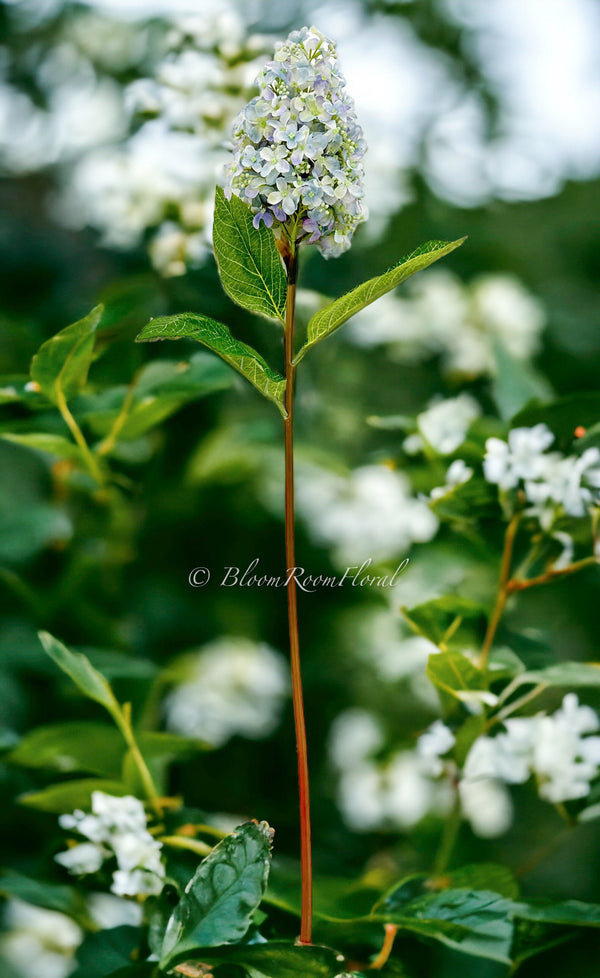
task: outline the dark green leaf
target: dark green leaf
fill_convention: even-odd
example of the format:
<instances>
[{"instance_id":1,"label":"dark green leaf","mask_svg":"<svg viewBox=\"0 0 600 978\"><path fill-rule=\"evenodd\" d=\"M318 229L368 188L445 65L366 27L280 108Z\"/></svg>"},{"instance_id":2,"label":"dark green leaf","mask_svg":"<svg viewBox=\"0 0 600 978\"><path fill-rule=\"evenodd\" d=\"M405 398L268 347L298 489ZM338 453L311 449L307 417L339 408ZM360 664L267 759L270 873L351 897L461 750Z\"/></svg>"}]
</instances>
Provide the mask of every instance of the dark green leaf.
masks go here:
<instances>
[{"instance_id":1,"label":"dark green leaf","mask_svg":"<svg viewBox=\"0 0 600 978\"><path fill-rule=\"evenodd\" d=\"M126 785L118 781L90 778L91 779L73 780L49 786L39 791L28 792L21 795L17 799L20 804L42 811L60 814L71 812L77 809L90 809L92 791L98 791L117 796L123 796L129 793Z\"/></svg>"},{"instance_id":2,"label":"dark green leaf","mask_svg":"<svg viewBox=\"0 0 600 978\"><path fill-rule=\"evenodd\" d=\"M331 949L317 945L301 946L279 941L271 941L265 944L241 945L202 951L197 956L198 960L215 965L222 963L234 964L242 966L250 978L333 978L343 972L344 956Z\"/></svg>"},{"instance_id":3,"label":"dark green leaf","mask_svg":"<svg viewBox=\"0 0 600 978\"><path fill-rule=\"evenodd\" d=\"M514 876L508 867L491 863L479 863L464 866L440 876L433 876L425 874L419 874L409 877L388 891L380 904L376 905L375 912L379 914L383 911L398 910L417 899L450 889L492 892L511 899L516 899L519 894L519 888Z\"/></svg>"},{"instance_id":4,"label":"dark green leaf","mask_svg":"<svg viewBox=\"0 0 600 978\"><path fill-rule=\"evenodd\" d=\"M515 963L520 963L576 936L579 928L600 928L600 905L590 904L572 900L555 904L537 905L519 905L515 913L514 934L511 955Z\"/></svg>"},{"instance_id":5,"label":"dark green leaf","mask_svg":"<svg viewBox=\"0 0 600 978\"><path fill-rule=\"evenodd\" d=\"M432 241L425 243L381 276L368 280L324 308L311 318L308 325L307 340L295 359L296 364L300 361L310 348L344 324L348 319L383 295L401 284L414 274L426 268L464 243L465 237L452 242Z\"/></svg>"},{"instance_id":6,"label":"dark green leaf","mask_svg":"<svg viewBox=\"0 0 600 978\"><path fill-rule=\"evenodd\" d=\"M6 871L0 878L0 894L6 897L16 898L33 905L65 914L85 926L89 926L90 921L84 896L73 887L31 878L12 871Z\"/></svg>"},{"instance_id":7,"label":"dark green leaf","mask_svg":"<svg viewBox=\"0 0 600 978\"><path fill-rule=\"evenodd\" d=\"M38 384L42 391L54 404L62 393L67 400L85 384L92 359L95 334L104 309L100 304L81 320L67 327L43 344L32 360L31 369L31 379Z\"/></svg>"},{"instance_id":8,"label":"dark green leaf","mask_svg":"<svg viewBox=\"0 0 600 978\"><path fill-rule=\"evenodd\" d=\"M25 735L8 759L14 763L36 768L48 768L65 773L80 772L88 772L116 779L120 777L122 760L125 749L123 738L117 729L106 724L90 722L73 722L54 724L37 728Z\"/></svg>"},{"instance_id":9,"label":"dark green leaf","mask_svg":"<svg viewBox=\"0 0 600 978\"><path fill-rule=\"evenodd\" d=\"M558 926L590 927L595 928L600 927L600 904L592 904L576 900L570 900L551 904L529 905L519 905L514 915L520 919Z\"/></svg>"},{"instance_id":10,"label":"dark green leaf","mask_svg":"<svg viewBox=\"0 0 600 978\"><path fill-rule=\"evenodd\" d=\"M13 505L9 510L0 511L0 558L4 561L20 561L30 558L49 545L68 541L72 534L73 528L67 513L56 505L42 503L17 507Z\"/></svg>"},{"instance_id":11,"label":"dark green leaf","mask_svg":"<svg viewBox=\"0 0 600 978\"><path fill-rule=\"evenodd\" d=\"M211 947L241 939L249 928L252 915L259 905L265 890L269 872L272 831L265 823L249 822L221 841L199 866L172 915L166 930L161 959L162 967L198 948Z\"/></svg>"},{"instance_id":12,"label":"dark green leaf","mask_svg":"<svg viewBox=\"0 0 600 978\"><path fill-rule=\"evenodd\" d=\"M87 935L76 954L78 968L72 974L72 978L110 978L124 970L131 968L133 960L138 956L141 934L137 927L126 926L121 926ZM137 973L134 968L133 974ZM146 973L142 970L141 974Z\"/></svg>"},{"instance_id":13,"label":"dark green leaf","mask_svg":"<svg viewBox=\"0 0 600 978\"><path fill-rule=\"evenodd\" d=\"M7 441L68 461L85 466L85 460L78 446L66 438L59 435L39 432L41 433L27 433L21 434L5 433L0 436Z\"/></svg>"},{"instance_id":14,"label":"dark green leaf","mask_svg":"<svg viewBox=\"0 0 600 978\"><path fill-rule=\"evenodd\" d=\"M253 216L248 206L234 194L228 201L221 187L216 187L213 231L213 242L215 255L223 287L233 301L252 312L271 318L284 319L286 299L286 277L273 233L262 224L258 230L253 227Z\"/></svg>"},{"instance_id":15,"label":"dark green leaf","mask_svg":"<svg viewBox=\"0 0 600 978\"><path fill-rule=\"evenodd\" d=\"M280 411L284 414L283 399L285 388L285 380L267 364L263 357L251 347L233 338L227 326L202 315L191 313L183 313L173 316L156 318L150 321L137 336L137 342L187 338L203 344L220 356L251 383L261 393L276 404Z\"/></svg>"}]
</instances>

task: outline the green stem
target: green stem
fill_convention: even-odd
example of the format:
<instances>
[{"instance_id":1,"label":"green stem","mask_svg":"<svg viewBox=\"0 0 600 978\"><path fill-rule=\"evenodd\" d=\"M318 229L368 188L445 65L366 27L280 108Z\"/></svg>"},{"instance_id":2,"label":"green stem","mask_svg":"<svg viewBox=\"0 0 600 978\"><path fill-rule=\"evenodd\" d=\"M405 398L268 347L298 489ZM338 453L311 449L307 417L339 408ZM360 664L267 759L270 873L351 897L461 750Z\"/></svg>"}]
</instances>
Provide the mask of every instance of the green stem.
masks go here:
<instances>
[{"instance_id":1,"label":"green stem","mask_svg":"<svg viewBox=\"0 0 600 978\"><path fill-rule=\"evenodd\" d=\"M132 380L125 395L121 408L108 435L104 439L97 448L98 455L104 455L108 454L113 450L120 433L128 418L132 406L136 388L139 377L138 373Z\"/></svg>"},{"instance_id":2,"label":"green stem","mask_svg":"<svg viewBox=\"0 0 600 978\"><path fill-rule=\"evenodd\" d=\"M212 850L211 846L199 840L188 838L184 836L158 836L158 841L173 848L185 849L205 858Z\"/></svg>"},{"instance_id":3,"label":"green stem","mask_svg":"<svg viewBox=\"0 0 600 978\"><path fill-rule=\"evenodd\" d=\"M449 864L458 836L462 819L462 814L459 797L457 790L455 801L451 812L445 822L441 840L434 864L434 875L441 875L445 872Z\"/></svg>"},{"instance_id":4,"label":"green stem","mask_svg":"<svg viewBox=\"0 0 600 978\"><path fill-rule=\"evenodd\" d=\"M152 805L158 817L162 817L162 808L157 790L154 781L141 752L134 733L131 720L131 703L124 703L120 708L119 712L115 718L137 768L147 799Z\"/></svg>"},{"instance_id":5,"label":"green stem","mask_svg":"<svg viewBox=\"0 0 600 978\"><path fill-rule=\"evenodd\" d=\"M285 533L288 609L293 705L297 748L300 820L301 862L301 923L300 944L312 944L312 854L308 755L302 684L298 625L296 579L292 571L295 566L294 449L293 436L295 367L293 363L297 261L294 241L292 241L290 254L287 260L287 294L284 336L286 389L285 394L286 416L284 420L285 455Z\"/></svg>"},{"instance_id":6,"label":"green stem","mask_svg":"<svg viewBox=\"0 0 600 978\"><path fill-rule=\"evenodd\" d=\"M82 454L84 457L90 474L99 486L103 486L105 482L103 474L94 455L90 449L84 436L69 408L61 386L56 386L56 402L60 412Z\"/></svg>"}]
</instances>

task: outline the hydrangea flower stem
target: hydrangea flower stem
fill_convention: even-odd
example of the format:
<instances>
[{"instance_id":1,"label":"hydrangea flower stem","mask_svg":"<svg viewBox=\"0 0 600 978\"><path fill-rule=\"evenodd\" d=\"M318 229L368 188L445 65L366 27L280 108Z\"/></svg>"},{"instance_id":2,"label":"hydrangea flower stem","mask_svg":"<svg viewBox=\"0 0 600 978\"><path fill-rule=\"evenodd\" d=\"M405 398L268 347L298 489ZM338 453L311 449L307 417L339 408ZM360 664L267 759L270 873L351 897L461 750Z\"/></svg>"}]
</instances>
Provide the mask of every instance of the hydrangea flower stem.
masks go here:
<instances>
[{"instance_id":1,"label":"hydrangea flower stem","mask_svg":"<svg viewBox=\"0 0 600 978\"><path fill-rule=\"evenodd\" d=\"M286 564L288 572L287 590L293 702L298 762L301 850L301 882L302 890L300 943L312 944L312 855L308 758L300 657L297 606L297 594L295 576L289 572L296 566L295 553L294 476L293 437L295 367L293 363L294 350L295 300L297 265L296 245L292 239L290 252L286 260L287 272L287 293L284 340L286 389L285 394L286 417L284 422L285 444L285 524Z\"/></svg>"}]
</instances>

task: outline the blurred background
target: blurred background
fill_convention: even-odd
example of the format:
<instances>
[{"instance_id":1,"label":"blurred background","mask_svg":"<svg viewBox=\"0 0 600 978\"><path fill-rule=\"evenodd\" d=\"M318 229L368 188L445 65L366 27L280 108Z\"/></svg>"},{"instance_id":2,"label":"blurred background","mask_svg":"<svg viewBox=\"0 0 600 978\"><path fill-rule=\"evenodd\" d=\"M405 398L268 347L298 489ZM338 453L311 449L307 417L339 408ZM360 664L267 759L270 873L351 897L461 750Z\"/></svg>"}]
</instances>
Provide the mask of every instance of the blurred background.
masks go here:
<instances>
[{"instance_id":1,"label":"blurred background","mask_svg":"<svg viewBox=\"0 0 600 978\"><path fill-rule=\"evenodd\" d=\"M307 251L301 263L300 321L323 301L384 270L426 239L470 236L464 247L367 311L304 361L298 388L298 560L310 573L332 574L371 556L385 571L410 555L410 566L394 590L347 588L301 595L300 620L309 725L317 863L321 873L354 874L366 867L397 865L404 873L427 867L438 840L443 799L428 796L411 761L411 743L439 712L423 673L430 643L410 632L399 609L451 592L490 604L497 576L499 529L491 526L487 545L440 529L419 494L443 483L447 462L474 421L496 429L528 399L597 389L600 364L597 282L600 253L600 4L595 0L358 0L303 2L119 0L74 5L56 0L0 2L0 433L32 430L29 409L15 395L41 342L104 301L96 363L78 413L91 440L105 433L96 414L148 364L195 354L187 345L134 346L133 338L150 316L191 308L215 316L279 367L283 348L279 328L231 306L220 288L210 247L211 206L233 117L253 93L253 80L278 38L307 22L334 38L367 140L367 200L371 215L348 254L330 263ZM282 590L217 587L219 572L230 564L244 569L255 556L270 575L283 569L281 419L247 386L215 367L202 392L161 402L155 418L120 441L111 458L121 488L109 506L64 479L53 458L0 439L0 732L7 751L32 726L95 716L55 673L35 637L40 626L89 653L146 722L199 738L207 750L174 768L168 788L204 810L266 818L277 827L277 852L296 857L297 817L293 728L288 686L286 601ZM527 857L562 831L557 815L525 789L517 789L509 817L464 827L457 860L497 860L524 869L523 882L530 893L598 900L600 837L594 823L580 828L556 855L527 871ZM560 657L595 658L599 588L593 573L523 598L510 623L536 650L550 645ZM2 764L1 862L30 874L49 871L55 817L15 805L17 795L55 780L56 774ZM352 764L362 751L399 762L386 810L372 801L364 765ZM211 585L192 590L187 575L201 564L214 572ZM569 962L583 976L597 973L571 948ZM16 974L31 974L29 962L12 963ZM423 437L435 450L423 457Z\"/></svg>"}]
</instances>

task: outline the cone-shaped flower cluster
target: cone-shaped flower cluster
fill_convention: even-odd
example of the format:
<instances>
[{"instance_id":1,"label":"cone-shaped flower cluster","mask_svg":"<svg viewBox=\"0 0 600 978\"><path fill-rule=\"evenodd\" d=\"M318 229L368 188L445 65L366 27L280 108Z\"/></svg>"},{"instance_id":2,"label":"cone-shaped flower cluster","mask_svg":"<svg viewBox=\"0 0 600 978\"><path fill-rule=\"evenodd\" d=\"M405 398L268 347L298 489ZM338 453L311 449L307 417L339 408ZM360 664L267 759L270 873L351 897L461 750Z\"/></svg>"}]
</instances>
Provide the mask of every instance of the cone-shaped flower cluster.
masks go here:
<instances>
[{"instance_id":1,"label":"cone-shaped flower cluster","mask_svg":"<svg viewBox=\"0 0 600 978\"><path fill-rule=\"evenodd\" d=\"M289 236L316 244L325 257L337 256L348 249L356 226L368 216L362 200L364 172L361 163L366 147L361 129L356 120L353 100L347 95L345 79L338 69L335 45L314 28L305 27L290 34L287 41L277 46L273 61L268 63L258 77L259 95L250 101L236 119L233 132L234 146L233 160L226 170L225 189L229 196L234 193L252 207L256 228L262 222L280 231L283 224Z\"/></svg>"}]
</instances>

